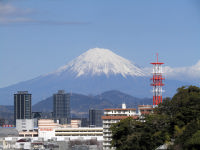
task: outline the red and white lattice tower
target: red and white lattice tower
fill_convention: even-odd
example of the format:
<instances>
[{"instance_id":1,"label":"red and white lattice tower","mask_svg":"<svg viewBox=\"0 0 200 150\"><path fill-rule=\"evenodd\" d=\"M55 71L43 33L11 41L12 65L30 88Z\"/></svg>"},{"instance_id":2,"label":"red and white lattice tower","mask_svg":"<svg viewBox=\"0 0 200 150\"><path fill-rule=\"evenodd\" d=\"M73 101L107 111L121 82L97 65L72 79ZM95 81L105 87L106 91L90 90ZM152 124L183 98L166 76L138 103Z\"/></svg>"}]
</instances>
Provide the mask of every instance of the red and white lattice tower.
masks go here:
<instances>
[{"instance_id":1,"label":"red and white lattice tower","mask_svg":"<svg viewBox=\"0 0 200 150\"><path fill-rule=\"evenodd\" d=\"M157 62L150 63L153 65L153 78L151 78L152 82L151 86L153 86L153 106L157 106L160 103L162 103L162 95L163 89L162 91L162 86L164 86L163 81L164 79L162 75L163 71L162 73L162 64L165 64L161 62L158 62L158 53L157 55Z\"/></svg>"}]
</instances>

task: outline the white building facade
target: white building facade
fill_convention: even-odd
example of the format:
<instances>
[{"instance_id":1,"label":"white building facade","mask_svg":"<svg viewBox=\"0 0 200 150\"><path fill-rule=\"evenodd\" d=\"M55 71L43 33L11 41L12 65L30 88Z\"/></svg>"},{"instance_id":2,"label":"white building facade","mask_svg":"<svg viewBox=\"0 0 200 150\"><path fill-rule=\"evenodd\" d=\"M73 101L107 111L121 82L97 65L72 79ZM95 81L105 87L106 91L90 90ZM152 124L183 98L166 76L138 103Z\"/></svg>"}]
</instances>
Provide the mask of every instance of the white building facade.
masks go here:
<instances>
[{"instance_id":1,"label":"white building facade","mask_svg":"<svg viewBox=\"0 0 200 150\"><path fill-rule=\"evenodd\" d=\"M34 119L16 119L16 129L19 131L24 131L27 130L25 131L34 130Z\"/></svg>"},{"instance_id":2,"label":"white building facade","mask_svg":"<svg viewBox=\"0 0 200 150\"><path fill-rule=\"evenodd\" d=\"M136 109L132 108L126 108L126 105L124 104L122 104L122 108L106 109L104 109L104 116L102 116L103 124L103 149L105 150L116 149L111 147L111 143L110 143L112 139L111 138L112 134L110 130L111 125L114 123L116 123L123 119L130 117L137 118L138 118L137 114L136 113Z\"/></svg>"},{"instance_id":3,"label":"white building facade","mask_svg":"<svg viewBox=\"0 0 200 150\"><path fill-rule=\"evenodd\" d=\"M51 139L53 138L59 140L68 138L70 140L78 139L82 139L87 140L95 138L98 140L96 141L103 141L103 128L93 128L83 127L79 127L76 125L75 124L75 121L72 121L72 125L68 127L67 125L61 125L57 123L54 123L54 121L49 119L40 119L38 123L38 137L42 138L45 140ZM78 122L76 122L76 123L80 123Z\"/></svg>"}]
</instances>

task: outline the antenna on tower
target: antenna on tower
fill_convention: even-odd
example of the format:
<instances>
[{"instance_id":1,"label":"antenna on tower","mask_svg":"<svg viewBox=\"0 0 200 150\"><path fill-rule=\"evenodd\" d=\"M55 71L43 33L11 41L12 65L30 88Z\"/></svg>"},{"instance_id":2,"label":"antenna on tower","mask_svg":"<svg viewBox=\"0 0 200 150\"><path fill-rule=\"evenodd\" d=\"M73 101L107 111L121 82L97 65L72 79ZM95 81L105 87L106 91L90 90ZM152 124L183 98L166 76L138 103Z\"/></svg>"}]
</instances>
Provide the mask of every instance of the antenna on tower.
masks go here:
<instances>
[{"instance_id":1,"label":"antenna on tower","mask_svg":"<svg viewBox=\"0 0 200 150\"><path fill-rule=\"evenodd\" d=\"M162 65L165 63L159 62L158 61L158 53L156 54L157 56L157 62L150 63L153 65L153 78L151 78L152 81L151 86L153 86L153 105L156 106L160 103L162 103L162 95L163 89L162 91L162 86L164 86L163 80L164 80L163 76L161 75L163 74L162 69Z\"/></svg>"},{"instance_id":2,"label":"antenna on tower","mask_svg":"<svg viewBox=\"0 0 200 150\"><path fill-rule=\"evenodd\" d=\"M157 57L157 64L158 62L158 53L156 53Z\"/></svg>"}]
</instances>

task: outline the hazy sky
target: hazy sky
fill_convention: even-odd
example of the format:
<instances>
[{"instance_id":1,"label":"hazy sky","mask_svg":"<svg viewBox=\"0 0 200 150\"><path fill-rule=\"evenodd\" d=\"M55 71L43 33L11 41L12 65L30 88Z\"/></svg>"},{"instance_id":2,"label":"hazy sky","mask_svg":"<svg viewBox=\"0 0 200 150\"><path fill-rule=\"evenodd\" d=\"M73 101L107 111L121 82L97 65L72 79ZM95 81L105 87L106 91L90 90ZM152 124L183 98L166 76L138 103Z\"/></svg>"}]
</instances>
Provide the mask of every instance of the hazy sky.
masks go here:
<instances>
[{"instance_id":1,"label":"hazy sky","mask_svg":"<svg viewBox=\"0 0 200 150\"><path fill-rule=\"evenodd\" d=\"M0 87L2 87L39 76L55 70L91 48L97 47L110 49L117 54L130 60L143 67L150 67L149 63L155 60L155 55L158 51L161 60L168 66L173 67L183 67L195 65L200 59L200 1L196 0L168 0L164 1L160 0L97 0L35 0L1 0L0 5Z\"/></svg>"}]
</instances>

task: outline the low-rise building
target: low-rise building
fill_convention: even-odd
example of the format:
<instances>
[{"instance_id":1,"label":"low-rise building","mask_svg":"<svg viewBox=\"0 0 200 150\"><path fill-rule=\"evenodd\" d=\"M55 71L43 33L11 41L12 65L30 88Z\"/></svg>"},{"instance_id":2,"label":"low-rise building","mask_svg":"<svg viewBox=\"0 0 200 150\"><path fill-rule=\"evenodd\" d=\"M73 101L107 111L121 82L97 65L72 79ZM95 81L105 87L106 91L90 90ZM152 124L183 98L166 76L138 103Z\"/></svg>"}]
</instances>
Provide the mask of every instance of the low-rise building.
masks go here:
<instances>
[{"instance_id":1,"label":"low-rise building","mask_svg":"<svg viewBox=\"0 0 200 150\"><path fill-rule=\"evenodd\" d=\"M84 139L88 139L97 138L98 141L102 141L103 139L103 128L95 128L82 127L78 128L61 128L55 129L55 135L56 137L65 136L71 139L79 139L80 137L84 137Z\"/></svg>"},{"instance_id":2,"label":"low-rise building","mask_svg":"<svg viewBox=\"0 0 200 150\"><path fill-rule=\"evenodd\" d=\"M138 115L144 115L149 114L153 112L153 106L151 105L138 105Z\"/></svg>"},{"instance_id":3,"label":"low-rise building","mask_svg":"<svg viewBox=\"0 0 200 150\"><path fill-rule=\"evenodd\" d=\"M81 123L80 120L72 120L71 125L61 125L57 123L54 123L54 121L49 119L40 119L38 123L38 137L44 138L44 140L53 139L51 138L59 139L63 138L64 139L65 137L70 139L70 140L82 138L84 139L88 139L97 138L98 141L102 141L103 139L103 128L95 128L83 127L79 127L80 123Z\"/></svg>"}]
</instances>

